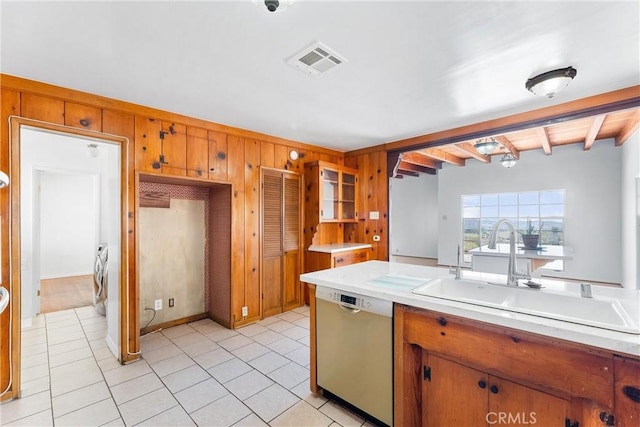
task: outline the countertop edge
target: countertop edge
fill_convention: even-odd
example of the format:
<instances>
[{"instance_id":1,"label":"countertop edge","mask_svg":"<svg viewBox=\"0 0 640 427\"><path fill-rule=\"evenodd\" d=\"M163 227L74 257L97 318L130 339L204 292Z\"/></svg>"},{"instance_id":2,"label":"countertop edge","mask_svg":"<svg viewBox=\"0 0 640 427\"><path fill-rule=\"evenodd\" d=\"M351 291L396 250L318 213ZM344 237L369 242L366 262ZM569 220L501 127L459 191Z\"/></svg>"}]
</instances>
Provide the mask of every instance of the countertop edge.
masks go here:
<instances>
[{"instance_id":1,"label":"countertop edge","mask_svg":"<svg viewBox=\"0 0 640 427\"><path fill-rule=\"evenodd\" d=\"M416 295L408 291L378 287L365 283L373 278L362 270L372 266L379 276L386 274L415 274L421 272L432 278L451 276L445 268L413 266L402 268L409 264L391 263L379 261L370 261L345 267L302 274L299 279L303 282L361 294L367 296L383 299L410 306L457 316L469 319L578 343L633 357L640 358L640 335L606 330L590 326L508 311L437 298ZM342 279L334 278L340 276L341 270L344 274Z\"/></svg>"}]
</instances>

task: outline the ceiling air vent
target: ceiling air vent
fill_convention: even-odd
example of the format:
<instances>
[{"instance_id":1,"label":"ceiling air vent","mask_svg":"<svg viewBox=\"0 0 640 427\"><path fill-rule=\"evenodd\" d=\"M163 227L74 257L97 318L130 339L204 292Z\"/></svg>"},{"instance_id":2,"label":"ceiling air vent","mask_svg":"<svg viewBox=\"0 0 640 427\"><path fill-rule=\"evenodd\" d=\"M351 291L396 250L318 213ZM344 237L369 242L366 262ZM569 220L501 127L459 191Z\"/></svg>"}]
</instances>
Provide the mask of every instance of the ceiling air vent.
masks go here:
<instances>
[{"instance_id":1,"label":"ceiling air vent","mask_svg":"<svg viewBox=\"0 0 640 427\"><path fill-rule=\"evenodd\" d=\"M338 66L347 62L345 59L321 43L315 43L295 55L287 61L287 63L307 73L317 77Z\"/></svg>"}]
</instances>

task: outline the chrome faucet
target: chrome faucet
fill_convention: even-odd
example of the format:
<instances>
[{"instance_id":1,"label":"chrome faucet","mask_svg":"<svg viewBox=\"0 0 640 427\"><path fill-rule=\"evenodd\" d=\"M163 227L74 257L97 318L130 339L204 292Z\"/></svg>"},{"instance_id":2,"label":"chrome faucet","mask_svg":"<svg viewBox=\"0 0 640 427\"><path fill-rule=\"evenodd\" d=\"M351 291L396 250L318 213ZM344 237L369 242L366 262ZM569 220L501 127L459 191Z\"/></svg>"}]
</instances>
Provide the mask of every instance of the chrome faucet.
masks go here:
<instances>
[{"instance_id":1,"label":"chrome faucet","mask_svg":"<svg viewBox=\"0 0 640 427\"><path fill-rule=\"evenodd\" d=\"M449 268L449 273L451 274L455 274L455 280L460 280L461 276L460 259L460 245L458 245L457 250L457 264L455 268L454 269L451 265Z\"/></svg>"},{"instance_id":2,"label":"chrome faucet","mask_svg":"<svg viewBox=\"0 0 640 427\"><path fill-rule=\"evenodd\" d=\"M516 243L515 229L509 220L503 218L498 221L493 228L490 237L488 245L489 249L496 249L497 236L499 227L504 223L508 225L510 230L509 245L509 257L507 277L507 286L518 286L518 279L530 279L529 274L522 274L517 272L516 253L515 247Z\"/></svg>"}]
</instances>

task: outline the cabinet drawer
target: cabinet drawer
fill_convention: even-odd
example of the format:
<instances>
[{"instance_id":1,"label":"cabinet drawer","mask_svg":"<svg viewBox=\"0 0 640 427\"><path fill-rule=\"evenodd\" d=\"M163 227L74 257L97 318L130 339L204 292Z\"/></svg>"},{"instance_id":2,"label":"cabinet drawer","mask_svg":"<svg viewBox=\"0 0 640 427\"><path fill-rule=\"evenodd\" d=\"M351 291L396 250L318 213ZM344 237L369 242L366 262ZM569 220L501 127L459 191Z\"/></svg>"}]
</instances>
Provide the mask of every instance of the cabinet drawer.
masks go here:
<instances>
[{"instance_id":1,"label":"cabinet drawer","mask_svg":"<svg viewBox=\"0 0 640 427\"><path fill-rule=\"evenodd\" d=\"M341 252L332 255L332 268L363 262L368 261L369 255L369 249L360 249L358 250Z\"/></svg>"},{"instance_id":2,"label":"cabinet drawer","mask_svg":"<svg viewBox=\"0 0 640 427\"><path fill-rule=\"evenodd\" d=\"M508 379L539 389L592 400L613 409L613 357L586 346L516 330L425 310L405 307L404 320L404 339L407 343L416 344L430 352L451 358L457 362Z\"/></svg>"}]
</instances>

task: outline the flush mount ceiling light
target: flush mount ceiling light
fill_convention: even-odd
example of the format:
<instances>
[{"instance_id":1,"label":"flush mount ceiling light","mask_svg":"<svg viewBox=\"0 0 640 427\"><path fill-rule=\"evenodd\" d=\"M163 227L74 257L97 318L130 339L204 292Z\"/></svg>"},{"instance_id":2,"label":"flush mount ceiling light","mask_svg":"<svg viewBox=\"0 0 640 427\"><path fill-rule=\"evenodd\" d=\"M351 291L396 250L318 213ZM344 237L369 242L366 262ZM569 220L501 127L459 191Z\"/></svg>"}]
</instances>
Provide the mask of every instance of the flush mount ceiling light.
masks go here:
<instances>
[{"instance_id":1,"label":"flush mount ceiling light","mask_svg":"<svg viewBox=\"0 0 640 427\"><path fill-rule=\"evenodd\" d=\"M517 159L513 154L509 153L507 153L500 159L500 163L503 167L507 168L511 168L512 167L517 163Z\"/></svg>"},{"instance_id":2,"label":"flush mount ceiling light","mask_svg":"<svg viewBox=\"0 0 640 427\"><path fill-rule=\"evenodd\" d=\"M551 99L555 94L568 85L577 74L577 70L571 66L569 67L546 72L528 79L525 84L525 88L536 95L545 96Z\"/></svg>"},{"instance_id":3,"label":"flush mount ceiling light","mask_svg":"<svg viewBox=\"0 0 640 427\"><path fill-rule=\"evenodd\" d=\"M493 152L499 145L499 144L494 137L489 137L491 138L486 138L478 140L474 145L474 147L480 154L487 155Z\"/></svg>"},{"instance_id":4,"label":"flush mount ceiling light","mask_svg":"<svg viewBox=\"0 0 640 427\"><path fill-rule=\"evenodd\" d=\"M0 172L0 188L3 188L9 185L10 180L7 174L1 171Z\"/></svg>"},{"instance_id":5,"label":"flush mount ceiling light","mask_svg":"<svg viewBox=\"0 0 640 427\"><path fill-rule=\"evenodd\" d=\"M269 12L274 12L278 11L281 12L287 9L295 0L252 0L253 3L259 6L264 5Z\"/></svg>"}]
</instances>

